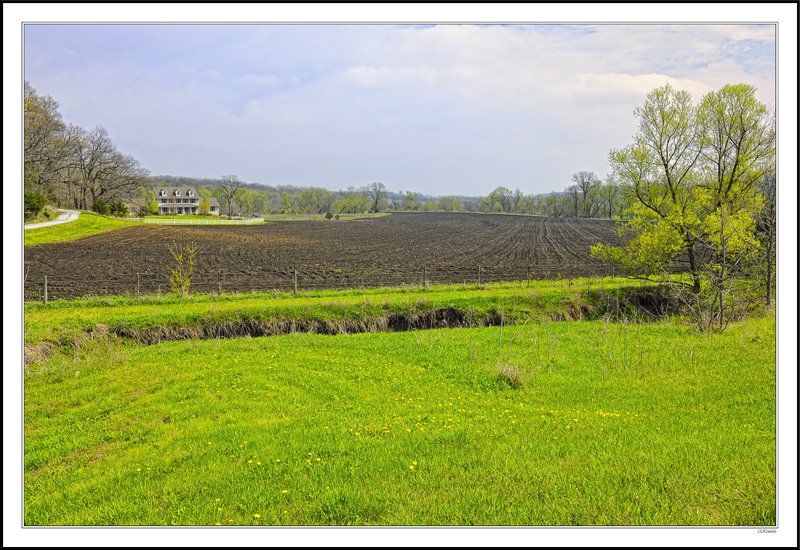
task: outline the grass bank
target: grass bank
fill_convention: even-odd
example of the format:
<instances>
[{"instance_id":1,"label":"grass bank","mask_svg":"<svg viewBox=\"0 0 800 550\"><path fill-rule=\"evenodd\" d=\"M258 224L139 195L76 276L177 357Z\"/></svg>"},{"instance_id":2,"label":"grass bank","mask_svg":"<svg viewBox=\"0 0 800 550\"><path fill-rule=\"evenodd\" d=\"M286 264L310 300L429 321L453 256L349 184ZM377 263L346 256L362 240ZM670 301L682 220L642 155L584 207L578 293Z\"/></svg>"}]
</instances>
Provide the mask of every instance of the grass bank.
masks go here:
<instances>
[{"instance_id":1,"label":"grass bank","mask_svg":"<svg viewBox=\"0 0 800 550\"><path fill-rule=\"evenodd\" d=\"M24 377L25 525L739 525L775 525L775 318L754 319L732 326L724 333L697 337L687 324L664 322L637 325L601 321L553 322L546 317L526 325L346 335L292 334L267 338L174 341L151 345L101 338L33 365ZM114 313L116 306L97 306L96 312ZM70 305L48 311L70 311ZM153 304L134 307L167 308Z\"/></svg>"},{"instance_id":2,"label":"grass bank","mask_svg":"<svg viewBox=\"0 0 800 550\"><path fill-rule=\"evenodd\" d=\"M28 361L32 361L59 348L72 348L96 337L118 336L149 344L173 340L248 337L294 333L345 334L455 327L459 328L517 324L547 320L589 320L603 317L654 320L666 313L654 286L647 287L622 279L605 278L568 281L531 281L482 285L456 285L358 290L239 295L196 295L182 299L170 295L150 296L138 299L129 297L97 297L44 303L32 302L25 305L25 337ZM649 314L643 303L653 311Z\"/></svg>"},{"instance_id":3,"label":"grass bank","mask_svg":"<svg viewBox=\"0 0 800 550\"><path fill-rule=\"evenodd\" d=\"M32 246L40 244L68 241L133 225L137 225L137 222L132 222L120 219L112 218L86 212L82 212L77 220L70 222L53 226L26 230L24 236L24 246Z\"/></svg>"}]
</instances>

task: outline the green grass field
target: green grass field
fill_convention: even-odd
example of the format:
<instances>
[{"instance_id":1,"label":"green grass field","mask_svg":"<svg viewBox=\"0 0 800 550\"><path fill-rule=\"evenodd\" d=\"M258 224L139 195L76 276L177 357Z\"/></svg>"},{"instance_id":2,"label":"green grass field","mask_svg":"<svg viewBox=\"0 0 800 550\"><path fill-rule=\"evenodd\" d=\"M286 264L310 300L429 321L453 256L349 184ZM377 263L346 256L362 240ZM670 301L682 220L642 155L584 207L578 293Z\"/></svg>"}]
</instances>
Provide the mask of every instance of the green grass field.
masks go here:
<instances>
[{"instance_id":1,"label":"green grass field","mask_svg":"<svg viewBox=\"0 0 800 550\"><path fill-rule=\"evenodd\" d=\"M600 308L593 291L560 281L522 289L519 285L311 293L303 295L195 297L182 301L168 297L100 299L25 305L26 343L33 346L50 340L56 353L28 365L24 379L24 522L30 525L732 525L767 526L776 524L776 399L775 320L773 316L737 323L721 334L698 335L679 317L645 324L608 319L554 322L558 312L580 300ZM331 335L298 333L267 337L168 341L152 345L104 336L115 329L220 325L243 319L378 319L388 311L423 312L441 302L442 306L486 312L515 310L517 325Z\"/></svg>"}]
</instances>

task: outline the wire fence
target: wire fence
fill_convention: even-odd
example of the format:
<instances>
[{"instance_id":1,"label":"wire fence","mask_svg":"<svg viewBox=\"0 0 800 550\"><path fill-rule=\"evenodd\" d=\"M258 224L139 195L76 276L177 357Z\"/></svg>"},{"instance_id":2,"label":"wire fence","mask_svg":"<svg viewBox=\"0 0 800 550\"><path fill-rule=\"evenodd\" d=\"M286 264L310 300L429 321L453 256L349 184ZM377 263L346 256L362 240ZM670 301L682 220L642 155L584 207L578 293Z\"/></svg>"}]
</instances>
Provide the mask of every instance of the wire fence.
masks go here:
<instances>
[{"instance_id":1,"label":"wire fence","mask_svg":"<svg viewBox=\"0 0 800 550\"><path fill-rule=\"evenodd\" d=\"M461 283L469 285L508 281L567 279L583 277L601 277L618 275L613 265L600 262L588 262L579 264L563 264L548 266L487 266L461 267L457 266L329 269L317 268L291 269L222 269L193 272L190 292L208 294L267 292L295 292L319 290L371 289L385 287L412 287ZM67 299L93 295L98 296L120 295L141 296L171 293L170 273L165 268L143 272L105 273L28 273L25 278L24 289L25 301Z\"/></svg>"}]
</instances>

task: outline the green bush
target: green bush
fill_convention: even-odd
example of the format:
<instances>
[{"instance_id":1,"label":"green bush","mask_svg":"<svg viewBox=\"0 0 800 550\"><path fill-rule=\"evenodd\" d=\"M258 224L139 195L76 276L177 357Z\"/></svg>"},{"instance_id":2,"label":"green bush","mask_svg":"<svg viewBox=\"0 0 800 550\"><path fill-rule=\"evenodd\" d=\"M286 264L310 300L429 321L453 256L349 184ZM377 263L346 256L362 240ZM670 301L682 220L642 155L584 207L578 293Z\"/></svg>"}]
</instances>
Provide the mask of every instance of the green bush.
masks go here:
<instances>
[{"instance_id":1,"label":"green bush","mask_svg":"<svg viewBox=\"0 0 800 550\"><path fill-rule=\"evenodd\" d=\"M39 215L45 205L45 196L39 193L33 192L24 192L24 207L26 215L35 216Z\"/></svg>"},{"instance_id":2,"label":"green bush","mask_svg":"<svg viewBox=\"0 0 800 550\"><path fill-rule=\"evenodd\" d=\"M119 198L111 200L108 206L110 213L116 217L126 217L128 214L128 208Z\"/></svg>"},{"instance_id":3,"label":"green bush","mask_svg":"<svg viewBox=\"0 0 800 550\"><path fill-rule=\"evenodd\" d=\"M333 218L334 216L331 212L327 212L329 213L326 213L325 218L329 220Z\"/></svg>"},{"instance_id":4,"label":"green bush","mask_svg":"<svg viewBox=\"0 0 800 550\"><path fill-rule=\"evenodd\" d=\"M109 207L102 198L98 198L93 201L92 210L97 213L101 215L109 215Z\"/></svg>"}]
</instances>

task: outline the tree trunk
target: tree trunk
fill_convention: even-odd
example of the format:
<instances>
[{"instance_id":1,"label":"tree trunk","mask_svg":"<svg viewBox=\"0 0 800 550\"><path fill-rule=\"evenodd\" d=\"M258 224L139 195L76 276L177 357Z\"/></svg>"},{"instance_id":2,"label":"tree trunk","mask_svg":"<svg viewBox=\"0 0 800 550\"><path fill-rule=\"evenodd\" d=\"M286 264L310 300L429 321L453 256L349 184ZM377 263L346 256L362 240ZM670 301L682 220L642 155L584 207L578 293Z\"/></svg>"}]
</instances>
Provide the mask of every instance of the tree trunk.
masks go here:
<instances>
[{"instance_id":1,"label":"tree trunk","mask_svg":"<svg viewBox=\"0 0 800 550\"><path fill-rule=\"evenodd\" d=\"M700 286L700 278L696 264L696 260L694 252L693 245L687 245L687 253L689 261L693 284L693 291L695 294L699 294L701 289Z\"/></svg>"},{"instance_id":2,"label":"tree trunk","mask_svg":"<svg viewBox=\"0 0 800 550\"><path fill-rule=\"evenodd\" d=\"M771 279L772 279L773 264L772 253L772 249L774 245L772 238L771 237L766 250L767 258L766 288L766 305L771 306L772 283Z\"/></svg>"}]
</instances>

